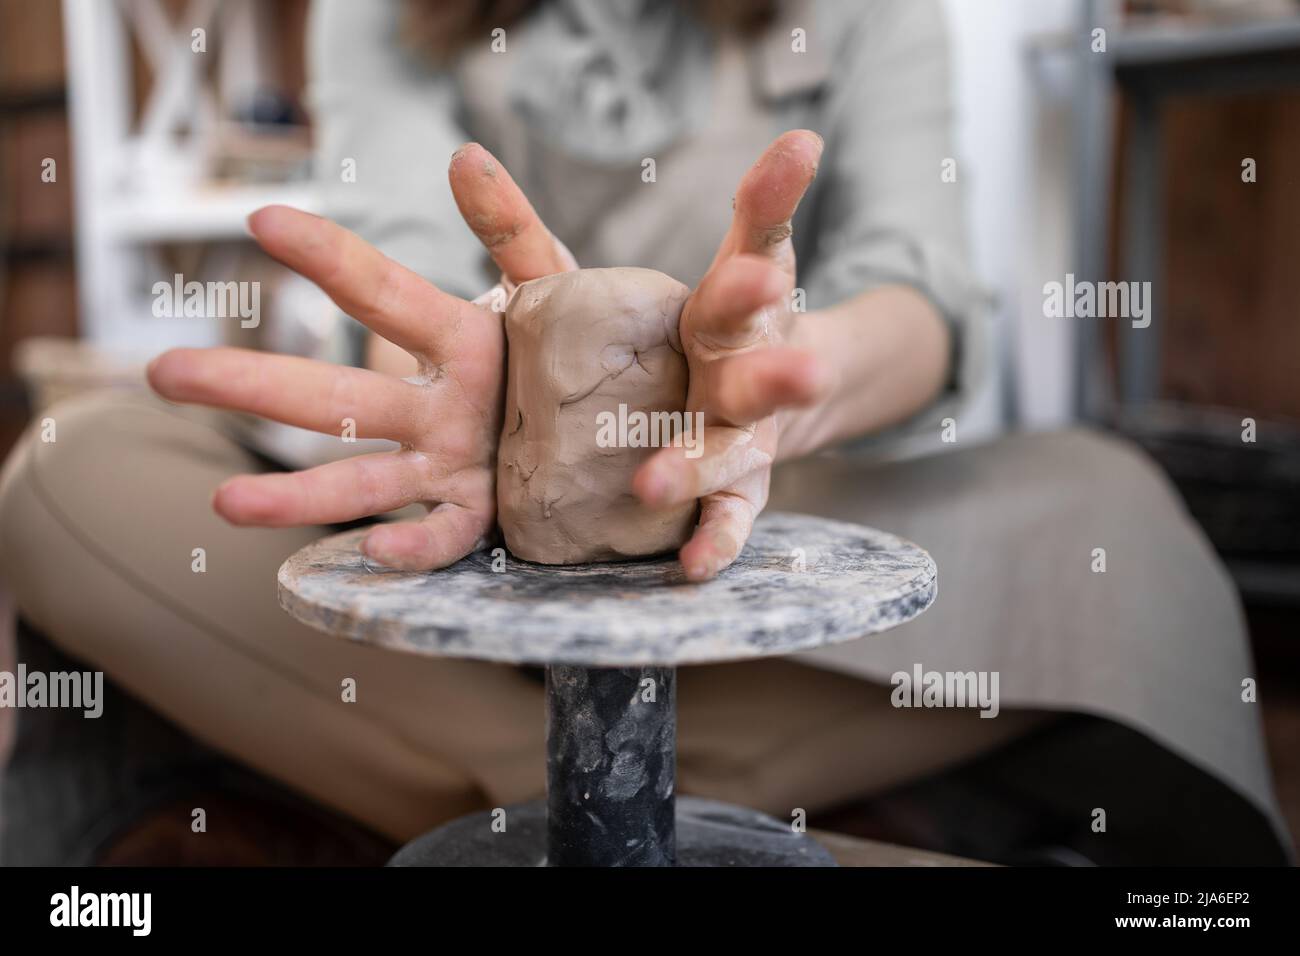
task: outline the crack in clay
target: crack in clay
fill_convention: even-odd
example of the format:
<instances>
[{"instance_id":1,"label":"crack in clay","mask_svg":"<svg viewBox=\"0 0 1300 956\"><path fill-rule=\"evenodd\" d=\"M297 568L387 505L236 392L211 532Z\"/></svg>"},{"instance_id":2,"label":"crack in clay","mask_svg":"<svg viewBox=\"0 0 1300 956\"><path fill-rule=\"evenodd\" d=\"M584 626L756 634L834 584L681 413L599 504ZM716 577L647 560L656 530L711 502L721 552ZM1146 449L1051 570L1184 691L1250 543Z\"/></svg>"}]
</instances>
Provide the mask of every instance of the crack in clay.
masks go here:
<instances>
[{"instance_id":1,"label":"crack in clay","mask_svg":"<svg viewBox=\"0 0 1300 956\"><path fill-rule=\"evenodd\" d=\"M634 364L636 353L633 351L633 360L609 373L589 388L577 393L573 393L559 401L560 408L579 403L589 397L602 387L618 378Z\"/></svg>"},{"instance_id":2,"label":"crack in clay","mask_svg":"<svg viewBox=\"0 0 1300 956\"><path fill-rule=\"evenodd\" d=\"M684 349L680 337L680 307L675 312L671 301L667 300L661 304L661 310L663 314L664 332L668 346L675 352L684 356Z\"/></svg>"},{"instance_id":3,"label":"crack in clay","mask_svg":"<svg viewBox=\"0 0 1300 956\"><path fill-rule=\"evenodd\" d=\"M553 506L561 501L565 497L564 493L560 495L545 501L543 505L543 517L549 520L552 516L552 510Z\"/></svg>"}]
</instances>

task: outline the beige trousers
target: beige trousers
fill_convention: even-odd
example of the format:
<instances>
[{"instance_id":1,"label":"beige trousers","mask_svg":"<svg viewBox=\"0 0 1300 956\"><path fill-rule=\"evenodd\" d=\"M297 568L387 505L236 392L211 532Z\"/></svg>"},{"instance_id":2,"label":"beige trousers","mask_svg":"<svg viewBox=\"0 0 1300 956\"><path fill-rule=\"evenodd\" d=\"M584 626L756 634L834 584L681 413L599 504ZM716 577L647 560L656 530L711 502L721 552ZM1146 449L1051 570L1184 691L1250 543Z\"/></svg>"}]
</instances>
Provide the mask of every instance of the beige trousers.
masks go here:
<instances>
[{"instance_id":1,"label":"beige trousers","mask_svg":"<svg viewBox=\"0 0 1300 956\"><path fill-rule=\"evenodd\" d=\"M220 414L170 407L143 393L118 392L79 397L42 414L54 421L54 441L43 441L37 425L23 437L0 474L0 579L24 615L63 650L92 664L137 697L205 743L399 841L466 811L537 797L544 790L543 687L516 668L486 663L413 657L335 639L294 622L277 606L276 571L284 559L327 529L233 529L208 507L212 490L226 477L267 467L226 435ZM898 710L890 706L888 686L779 659L679 670L679 790L745 803L787 819L796 807L813 813L978 755L1020 735L1043 719L1040 712L1004 710L997 720L980 720L974 710ZM341 687L347 677L356 680L356 702L345 702Z\"/></svg>"}]
</instances>

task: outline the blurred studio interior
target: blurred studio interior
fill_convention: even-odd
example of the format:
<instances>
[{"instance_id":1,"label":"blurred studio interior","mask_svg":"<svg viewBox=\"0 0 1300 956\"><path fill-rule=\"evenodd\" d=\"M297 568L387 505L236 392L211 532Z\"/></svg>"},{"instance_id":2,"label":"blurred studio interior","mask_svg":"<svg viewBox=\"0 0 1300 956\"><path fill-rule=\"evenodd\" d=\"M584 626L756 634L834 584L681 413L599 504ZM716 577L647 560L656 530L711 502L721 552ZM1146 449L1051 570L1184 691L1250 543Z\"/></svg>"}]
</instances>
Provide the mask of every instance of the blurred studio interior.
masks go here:
<instances>
[{"instance_id":1,"label":"blurred studio interior","mask_svg":"<svg viewBox=\"0 0 1300 956\"><path fill-rule=\"evenodd\" d=\"M987 508L1017 509L1022 540L1050 542L1062 520L1111 528L1070 503L1093 487L1132 511L1109 539L1107 578L1128 578L1146 597L1091 594L1090 549L1071 568L1003 538L946 547L905 522L862 511L863 519L932 547L940 570L937 608L890 637L897 655L853 672L886 684L890 670L946 663L905 646L910 630L988 615L1011 648L1002 669L1003 709L1039 716L968 755L908 760L909 723L861 760L897 764L897 773L809 796L809 826L869 845L958 858L1015 864L1287 863L1300 836L1300 49L1300 0L943 0L955 152L971 271L987 302L988 337L978 389L957 415L958 441L944 440L938 419L882 455L882 487L916 460L952 457L943 493L979 512L959 489L974 474L999 484ZM51 415L63 446L79 433L59 409L86 397L146 392L145 365L167 348L231 345L341 361L335 308L322 291L260 250L245 224L253 210L279 203L333 218L371 238L335 201L341 146L322 135L321 111L341 98L315 95L311 36L323 4L292 0L0 0L0 457L16 455ZM103 669L106 707L97 721L32 708L0 710L0 860L7 863L380 864L413 833L500 798L535 795L541 764L452 786L429 817L343 794L248 739L277 734L256 702L274 691L254 677L233 678L221 700L246 723L228 742L165 695L153 699L148 666L124 666L63 635L59 605L80 607L76 628L104 626L117 612L62 559L34 582L0 579L0 671ZM783 781L721 781L745 706L713 719L708 743L688 737L699 710L682 687L680 782L703 793L753 792L767 813L789 815ZM157 315L154 283L178 277L261 283L260 323ZM1149 322L1062 315L1045 304L1051 284L1149 280ZM1034 651L1072 621L1091 622L1069 642L1105 645L1096 695L1060 676L1074 657ZM114 471L58 474L111 503L112 484L132 482L131 442L105 436ZM939 617L968 563L1011 583L984 587L990 606ZM298 429L272 425L250 454L293 463L309 456ZM1090 579L1031 604L1014 590L1037 574ZM44 545L25 532L4 531L5 568L26 567ZM1058 440L1055 466L984 451ZM183 686L186 641L176 636L154 670ZM119 587L186 599L140 565ZM379 726L421 719L419 709L370 698ZM473 714L475 746L513 746L487 727L506 707ZM785 678L754 671L753 681L773 680L762 721L780 722ZM1133 567L1119 541L1124 527L1139 541L1146 518L1159 518ZM1188 636L1183 613L1227 622L1213 639ZM811 749L767 774L818 777ZM416 120L384 140L384 149L423 148ZM497 151L506 135L465 122L460 135ZM448 154L396 157L442 178ZM89 525L70 532L89 551L116 548ZM211 831L196 841L189 809L206 806ZM1191 609L1221 579L1225 593L1212 612ZM522 2L484 5L527 20L537 12ZM1202 741L1196 715L1232 730ZM953 536L979 534L953 507ZM773 502L795 500L777 470ZM34 489L60 508L62 484ZM290 753L323 747L307 730ZM1087 449L1105 447L1118 463L1096 464ZM1110 827L1097 831L1094 807L1109 807ZM540 735L518 745L541 760ZM1132 633L1106 614L1134 613ZM1063 805L1061 791L1080 794L1087 807ZM179 508L160 485L157 509ZM275 602L273 573L258 599ZM984 666L957 653L952 667ZM1017 684L1015 661L1034 673Z\"/></svg>"}]
</instances>

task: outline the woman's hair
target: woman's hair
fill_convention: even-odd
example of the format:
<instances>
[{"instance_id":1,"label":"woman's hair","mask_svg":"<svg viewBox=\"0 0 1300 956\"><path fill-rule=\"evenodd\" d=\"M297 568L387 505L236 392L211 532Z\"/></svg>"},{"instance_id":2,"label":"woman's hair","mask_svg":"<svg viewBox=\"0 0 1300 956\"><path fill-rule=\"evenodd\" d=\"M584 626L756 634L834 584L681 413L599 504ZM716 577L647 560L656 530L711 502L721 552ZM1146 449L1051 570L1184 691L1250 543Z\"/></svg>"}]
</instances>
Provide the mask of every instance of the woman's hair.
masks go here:
<instances>
[{"instance_id":1,"label":"woman's hair","mask_svg":"<svg viewBox=\"0 0 1300 956\"><path fill-rule=\"evenodd\" d=\"M403 33L406 43L423 54L442 60L453 57L471 43L489 40L492 30L513 25L547 0L404 0ZM742 36L751 36L770 24L778 10L779 0L676 0L708 26L721 32L732 32Z\"/></svg>"}]
</instances>

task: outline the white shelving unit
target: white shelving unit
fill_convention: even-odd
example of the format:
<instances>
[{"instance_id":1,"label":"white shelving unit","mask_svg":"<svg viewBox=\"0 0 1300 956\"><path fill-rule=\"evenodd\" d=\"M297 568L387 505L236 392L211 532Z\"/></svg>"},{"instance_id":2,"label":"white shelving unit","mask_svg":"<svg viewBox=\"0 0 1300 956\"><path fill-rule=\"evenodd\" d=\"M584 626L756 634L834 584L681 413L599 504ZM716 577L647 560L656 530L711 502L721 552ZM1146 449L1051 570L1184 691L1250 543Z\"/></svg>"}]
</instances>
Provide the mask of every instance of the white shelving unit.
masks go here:
<instances>
[{"instance_id":1,"label":"white shelving unit","mask_svg":"<svg viewBox=\"0 0 1300 956\"><path fill-rule=\"evenodd\" d=\"M268 204L283 203L316 212L315 192L309 185L287 184L282 186L221 186L201 187L171 192L160 190L105 203L105 229L108 236L117 243L134 244L168 241L209 241L247 238L245 219L253 211Z\"/></svg>"},{"instance_id":2,"label":"white shelving unit","mask_svg":"<svg viewBox=\"0 0 1300 956\"><path fill-rule=\"evenodd\" d=\"M220 124L215 83L226 96L259 83L268 50L258 50L260 21L268 10L254 0L191 0L179 20L170 20L161 0L63 0L73 156L75 165L76 241L82 333L89 342L105 348L155 352L171 346L213 344L218 334L212 323L154 318L151 307L153 282L171 277L157 255L160 243L208 243L246 240L244 220L255 209L270 203L285 203L317 212L318 204L310 184L230 185L213 182L208 175L208 147ZM132 39L143 53L154 78L149 96L136 119L131 56ZM192 50L192 30L205 30L208 53ZM212 41L218 33L223 38L218 50Z\"/></svg>"}]
</instances>

